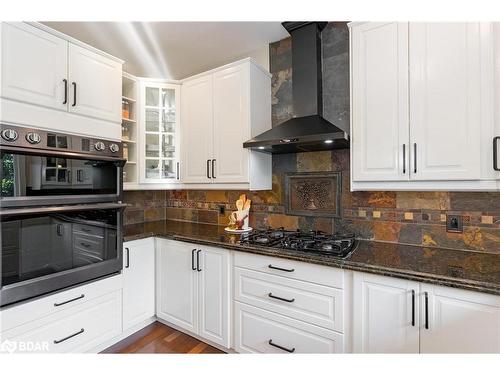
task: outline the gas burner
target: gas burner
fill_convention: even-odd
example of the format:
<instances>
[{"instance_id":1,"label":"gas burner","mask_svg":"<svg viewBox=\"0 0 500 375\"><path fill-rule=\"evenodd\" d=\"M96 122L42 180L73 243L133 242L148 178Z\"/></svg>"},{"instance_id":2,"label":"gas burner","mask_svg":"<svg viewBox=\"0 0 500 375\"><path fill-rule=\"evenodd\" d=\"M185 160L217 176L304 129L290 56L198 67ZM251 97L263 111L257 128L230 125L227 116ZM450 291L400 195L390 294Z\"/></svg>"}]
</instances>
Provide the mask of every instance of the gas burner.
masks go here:
<instances>
[{"instance_id":1,"label":"gas burner","mask_svg":"<svg viewBox=\"0 0 500 375\"><path fill-rule=\"evenodd\" d=\"M337 233L333 235L329 235L321 231L310 231L306 232L298 231L288 231L283 228L273 229L270 228L266 230L256 230L241 238L240 242L243 244L255 245L314 253L334 256L343 258L347 256L354 250L356 243L353 233Z\"/></svg>"}]
</instances>

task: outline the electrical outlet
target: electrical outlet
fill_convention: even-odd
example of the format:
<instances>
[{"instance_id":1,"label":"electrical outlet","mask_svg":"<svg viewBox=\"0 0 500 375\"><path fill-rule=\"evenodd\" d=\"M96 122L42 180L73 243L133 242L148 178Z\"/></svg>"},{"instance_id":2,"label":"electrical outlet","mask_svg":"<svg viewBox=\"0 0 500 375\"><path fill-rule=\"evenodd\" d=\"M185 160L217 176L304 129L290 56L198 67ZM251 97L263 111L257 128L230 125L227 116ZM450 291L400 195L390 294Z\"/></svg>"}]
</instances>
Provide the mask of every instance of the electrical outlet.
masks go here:
<instances>
[{"instance_id":1,"label":"electrical outlet","mask_svg":"<svg viewBox=\"0 0 500 375\"><path fill-rule=\"evenodd\" d=\"M219 205L218 207L219 211L219 215L224 215L225 213L225 205Z\"/></svg>"},{"instance_id":2,"label":"electrical outlet","mask_svg":"<svg viewBox=\"0 0 500 375\"><path fill-rule=\"evenodd\" d=\"M463 223L462 216L458 215L446 215L446 228L447 232L456 233L463 233Z\"/></svg>"}]
</instances>

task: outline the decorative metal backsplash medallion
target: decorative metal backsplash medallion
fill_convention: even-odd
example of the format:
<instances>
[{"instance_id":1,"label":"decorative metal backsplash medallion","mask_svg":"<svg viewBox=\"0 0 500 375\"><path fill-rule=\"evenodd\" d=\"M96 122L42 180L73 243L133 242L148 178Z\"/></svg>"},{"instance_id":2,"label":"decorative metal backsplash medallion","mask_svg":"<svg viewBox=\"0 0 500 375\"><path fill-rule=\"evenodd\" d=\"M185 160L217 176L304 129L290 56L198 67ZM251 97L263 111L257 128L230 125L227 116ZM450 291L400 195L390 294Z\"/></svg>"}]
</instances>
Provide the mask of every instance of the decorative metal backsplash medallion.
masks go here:
<instances>
[{"instance_id":1,"label":"decorative metal backsplash medallion","mask_svg":"<svg viewBox=\"0 0 500 375\"><path fill-rule=\"evenodd\" d=\"M334 217L340 217L341 211L341 172L320 172L318 173L289 173L285 174L285 183L286 213L293 215L313 216Z\"/></svg>"}]
</instances>

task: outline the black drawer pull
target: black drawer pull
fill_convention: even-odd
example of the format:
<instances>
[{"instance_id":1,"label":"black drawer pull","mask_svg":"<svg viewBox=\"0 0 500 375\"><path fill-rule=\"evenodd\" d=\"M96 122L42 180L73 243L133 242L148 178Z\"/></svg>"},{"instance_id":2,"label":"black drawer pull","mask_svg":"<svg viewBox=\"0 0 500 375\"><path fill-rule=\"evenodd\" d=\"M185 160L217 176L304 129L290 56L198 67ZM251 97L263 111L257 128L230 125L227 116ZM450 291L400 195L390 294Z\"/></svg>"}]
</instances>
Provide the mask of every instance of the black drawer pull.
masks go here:
<instances>
[{"instance_id":1,"label":"black drawer pull","mask_svg":"<svg viewBox=\"0 0 500 375\"><path fill-rule=\"evenodd\" d=\"M295 301L295 298L289 299L284 298L276 296L274 296L271 292L270 294L269 292L268 297L272 298L286 302L291 303Z\"/></svg>"},{"instance_id":2,"label":"black drawer pull","mask_svg":"<svg viewBox=\"0 0 500 375\"><path fill-rule=\"evenodd\" d=\"M292 353L295 351L295 348L290 349L279 345L272 342L272 340L271 338L268 342L268 344L279 349L283 350L287 352Z\"/></svg>"},{"instance_id":3,"label":"black drawer pull","mask_svg":"<svg viewBox=\"0 0 500 375\"><path fill-rule=\"evenodd\" d=\"M76 336L80 334L84 333L84 329L82 328L81 330L62 339L58 340L53 340L54 344L58 344Z\"/></svg>"},{"instance_id":4,"label":"black drawer pull","mask_svg":"<svg viewBox=\"0 0 500 375\"><path fill-rule=\"evenodd\" d=\"M286 272L294 272L294 269L288 269L272 266L274 265L269 264L268 268L278 270Z\"/></svg>"},{"instance_id":5,"label":"black drawer pull","mask_svg":"<svg viewBox=\"0 0 500 375\"><path fill-rule=\"evenodd\" d=\"M499 158L498 151L498 144L500 141L500 136L497 136L493 138L493 169L496 171L500 171L500 167L498 164L498 156Z\"/></svg>"},{"instance_id":6,"label":"black drawer pull","mask_svg":"<svg viewBox=\"0 0 500 375\"><path fill-rule=\"evenodd\" d=\"M193 249L192 252L192 270L195 271L196 271L197 268L195 267L194 260L196 249Z\"/></svg>"},{"instance_id":7,"label":"black drawer pull","mask_svg":"<svg viewBox=\"0 0 500 375\"><path fill-rule=\"evenodd\" d=\"M80 245L86 248L92 247L91 246L91 245L87 243L81 242L80 241Z\"/></svg>"},{"instance_id":8,"label":"black drawer pull","mask_svg":"<svg viewBox=\"0 0 500 375\"><path fill-rule=\"evenodd\" d=\"M80 296L66 301L61 303L54 303L54 306L59 307L57 306L61 306L74 301L84 298L85 296L86 295L82 294Z\"/></svg>"}]
</instances>

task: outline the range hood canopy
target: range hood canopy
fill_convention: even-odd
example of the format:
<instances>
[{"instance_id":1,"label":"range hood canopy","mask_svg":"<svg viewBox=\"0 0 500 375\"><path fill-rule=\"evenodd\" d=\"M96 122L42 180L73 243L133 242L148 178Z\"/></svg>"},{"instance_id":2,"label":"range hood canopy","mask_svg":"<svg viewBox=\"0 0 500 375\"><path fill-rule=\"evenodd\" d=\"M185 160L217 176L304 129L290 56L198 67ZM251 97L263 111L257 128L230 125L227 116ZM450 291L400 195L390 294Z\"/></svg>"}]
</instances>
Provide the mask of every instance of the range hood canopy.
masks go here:
<instances>
[{"instance_id":1,"label":"range hood canopy","mask_svg":"<svg viewBox=\"0 0 500 375\"><path fill-rule=\"evenodd\" d=\"M315 151L349 147L349 138L347 133L323 118L322 74L321 32L328 22L282 22L283 27L290 33L292 38L293 114L292 118L244 143L243 147L265 152L280 153Z\"/></svg>"}]
</instances>

